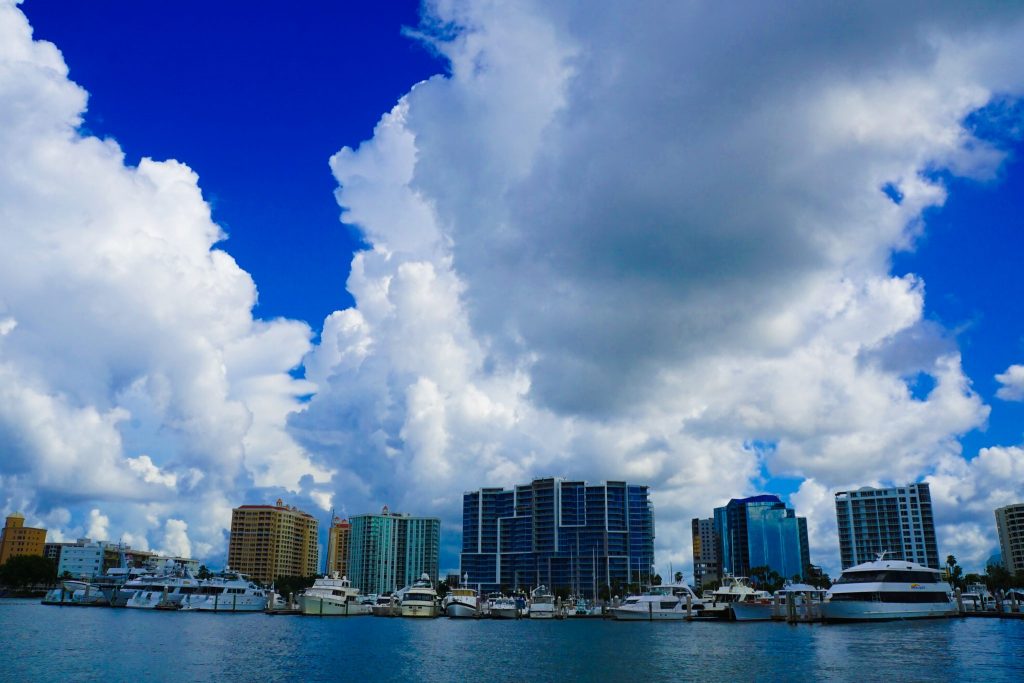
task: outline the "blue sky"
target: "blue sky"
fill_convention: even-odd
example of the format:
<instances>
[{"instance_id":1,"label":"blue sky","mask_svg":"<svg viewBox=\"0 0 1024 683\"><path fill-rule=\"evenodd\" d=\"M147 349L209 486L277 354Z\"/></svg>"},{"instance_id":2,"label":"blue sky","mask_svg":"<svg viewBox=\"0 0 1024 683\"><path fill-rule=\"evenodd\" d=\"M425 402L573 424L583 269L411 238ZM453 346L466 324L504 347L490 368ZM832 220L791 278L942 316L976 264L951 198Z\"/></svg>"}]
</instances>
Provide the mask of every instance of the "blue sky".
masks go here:
<instances>
[{"instance_id":1,"label":"blue sky","mask_svg":"<svg viewBox=\"0 0 1024 683\"><path fill-rule=\"evenodd\" d=\"M327 3L292 8L266 3L56 3L29 0L0 16L11 31L6 61L7 174L0 176L9 259L0 283L0 416L0 503L69 538L89 533L218 560L225 552L225 526L231 506L283 497L325 518L332 506L346 515L389 506L443 517L446 568L456 566L462 490L551 475L648 482L656 492L659 564L689 565L689 520L736 495L783 493L811 523L812 559L833 570L838 561L831 493L843 487L928 479L936 499L941 549L978 566L995 548L992 507L1024 499L1024 367L1021 278L1024 136L1019 9L900 6L889 14L866 7L840 18L819 7L680 7L588 8L588 3ZM52 41L68 70L66 79L45 48L32 53L24 21L37 41Z\"/></svg>"}]
</instances>

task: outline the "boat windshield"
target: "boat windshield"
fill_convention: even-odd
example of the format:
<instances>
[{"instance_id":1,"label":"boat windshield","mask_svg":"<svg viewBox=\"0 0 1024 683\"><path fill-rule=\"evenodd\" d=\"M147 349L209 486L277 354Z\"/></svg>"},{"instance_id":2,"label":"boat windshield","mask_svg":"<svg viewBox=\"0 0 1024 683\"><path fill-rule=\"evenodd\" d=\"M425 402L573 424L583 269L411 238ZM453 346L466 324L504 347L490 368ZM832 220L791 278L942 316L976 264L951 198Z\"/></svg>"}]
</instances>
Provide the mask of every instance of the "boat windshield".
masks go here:
<instances>
[{"instance_id":1,"label":"boat windshield","mask_svg":"<svg viewBox=\"0 0 1024 683\"><path fill-rule=\"evenodd\" d=\"M434 600L434 596L430 594L426 593L413 593L411 592L406 594L405 599L406 602L414 601L421 602L431 602Z\"/></svg>"}]
</instances>

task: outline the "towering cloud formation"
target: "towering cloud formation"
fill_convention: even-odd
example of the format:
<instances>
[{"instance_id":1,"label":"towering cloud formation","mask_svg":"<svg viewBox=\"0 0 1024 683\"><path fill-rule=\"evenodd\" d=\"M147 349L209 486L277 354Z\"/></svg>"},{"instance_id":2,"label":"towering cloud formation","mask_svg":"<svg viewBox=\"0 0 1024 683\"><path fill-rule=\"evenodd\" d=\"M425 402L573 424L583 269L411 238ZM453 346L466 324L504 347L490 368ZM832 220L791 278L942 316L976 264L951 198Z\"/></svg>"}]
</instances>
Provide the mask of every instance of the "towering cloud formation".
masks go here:
<instances>
[{"instance_id":1,"label":"towering cloud formation","mask_svg":"<svg viewBox=\"0 0 1024 683\"><path fill-rule=\"evenodd\" d=\"M67 69L54 45L33 41L26 19L10 2L0 2L0 275L0 506L27 509L63 535L128 535L140 543L151 530L173 550L214 551L222 546L226 509L248 485L297 487L300 477L310 474L325 480L330 473L315 466L284 430L286 415L299 407L294 397L309 390L287 374L309 349L309 327L293 321L254 321L250 312L257 294L253 282L226 253L212 246L225 237L212 221L193 172L180 162L143 159L137 167L127 167L118 144L79 133L87 93L67 79ZM80 506L83 500L98 506L69 515L66 506ZM187 514L192 524L163 516Z\"/></svg>"},{"instance_id":2,"label":"towering cloud formation","mask_svg":"<svg viewBox=\"0 0 1024 683\"><path fill-rule=\"evenodd\" d=\"M832 489L933 476L983 479L988 466L963 458L957 436L983 424L989 410L972 390L953 341L922 317L925 282L889 274L890 253L912 247L925 209L944 202L943 172L986 180L1003 157L964 122L998 95L1020 93L1023 34L1019 9L966 10L961 6L858 7L838 15L809 2L775 9L754 2L742 12L710 3L664 3L595 8L592 3L430 3L423 36L451 62L451 74L419 84L381 121L372 139L331 159L345 220L361 226L373 248L356 256L348 286L358 305L331 316L307 367L319 390L308 410L290 421L307 448L328 454L343 473L342 498L400 501L406 507L438 506L457 521L461 490L544 474L636 479L655 485L661 558L681 560L689 540L684 519L781 476L803 482L794 498L811 518L815 557L829 566L835 553ZM937 486L948 533L980 555L982 511L954 526L963 511L950 488Z\"/></svg>"},{"instance_id":3,"label":"towering cloud formation","mask_svg":"<svg viewBox=\"0 0 1024 683\"><path fill-rule=\"evenodd\" d=\"M36 42L18 9L0 2L0 505L23 508L66 535L102 530L151 547L206 556L223 551L228 512L255 488L287 488L317 504L357 512L381 505L445 516L447 544L456 544L462 490L550 475L644 481L654 486L660 563L687 558L689 519L732 497L787 481L799 511L810 518L813 558L831 568L837 559L831 492L840 487L931 478L944 542L957 544L962 561L979 560L990 550L990 507L1021 497L1022 449L994 446L973 459L961 453L958 436L985 423L989 411L964 374L954 340L923 316L926 282L890 273L890 254L914 246L924 211L945 201L944 174L989 179L1004 155L971 128L992 100L1022 92L1024 9L936 3L852 7L832 14L816 2L721 7L715 3L468 2L443 0L427 5L421 36L450 61L450 73L419 84L382 118L371 139L330 159L344 220L359 226L371 248L354 256L348 285L357 306L328 316L316 347L302 322L253 320L254 283L217 244L222 239L190 169L174 161L126 166L118 146L77 130L86 100L52 45ZM1007 371L1004 392L1011 399L1016 376ZM302 362L306 381L288 374Z\"/></svg>"}]
</instances>

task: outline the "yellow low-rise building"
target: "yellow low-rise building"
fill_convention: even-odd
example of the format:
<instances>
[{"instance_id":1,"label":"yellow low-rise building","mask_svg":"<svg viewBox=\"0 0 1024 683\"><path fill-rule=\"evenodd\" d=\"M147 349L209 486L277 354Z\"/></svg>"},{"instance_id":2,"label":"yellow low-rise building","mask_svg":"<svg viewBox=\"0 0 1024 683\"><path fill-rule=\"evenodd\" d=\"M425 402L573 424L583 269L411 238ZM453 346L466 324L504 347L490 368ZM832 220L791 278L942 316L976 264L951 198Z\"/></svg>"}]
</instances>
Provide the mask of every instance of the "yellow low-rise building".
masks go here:
<instances>
[{"instance_id":1,"label":"yellow low-rise building","mask_svg":"<svg viewBox=\"0 0 1024 683\"><path fill-rule=\"evenodd\" d=\"M7 517L5 526L0 535L0 565L4 564L11 558L21 556L43 556L47 530L40 528L25 527L25 517L19 513L15 512Z\"/></svg>"}]
</instances>

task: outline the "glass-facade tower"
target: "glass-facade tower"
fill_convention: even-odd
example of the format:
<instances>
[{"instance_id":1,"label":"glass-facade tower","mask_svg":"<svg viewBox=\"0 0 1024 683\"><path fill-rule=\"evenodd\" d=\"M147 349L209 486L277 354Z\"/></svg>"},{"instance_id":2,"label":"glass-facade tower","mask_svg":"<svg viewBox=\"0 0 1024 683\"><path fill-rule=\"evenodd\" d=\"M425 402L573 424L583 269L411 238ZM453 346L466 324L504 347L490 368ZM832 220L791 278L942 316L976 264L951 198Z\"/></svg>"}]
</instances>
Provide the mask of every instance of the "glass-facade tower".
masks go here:
<instances>
[{"instance_id":1,"label":"glass-facade tower","mask_svg":"<svg viewBox=\"0 0 1024 683\"><path fill-rule=\"evenodd\" d=\"M615 482L596 484L545 477L511 489L487 488L464 494L461 573L468 577L468 584L484 592L525 588L542 584L554 589L567 589L572 593L591 597L602 588L650 581L653 564L654 517L647 486Z\"/></svg>"},{"instance_id":2,"label":"glass-facade tower","mask_svg":"<svg viewBox=\"0 0 1024 683\"><path fill-rule=\"evenodd\" d=\"M392 512L385 506L380 514L364 514L351 517L348 567L352 584L364 593L381 593L392 592L409 585L425 572L435 584L438 580L440 545L440 519L430 517L415 517L405 514Z\"/></svg>"},{"instance_id":3,"label":"glass-facade tower","mask_svg":"<svg viewBox=\"0 0 1024 683\"><path fill-rule=\"evenodd\" d=\"M810 562L806 518L796 516L776 495L761 495L742 499L733 499L725 506L714 509L714 524L718 547L718 556L723 572L735 575L749 576L752 568L767 566L784 578L803 577Z\"/></svg>"}]
</instances>

